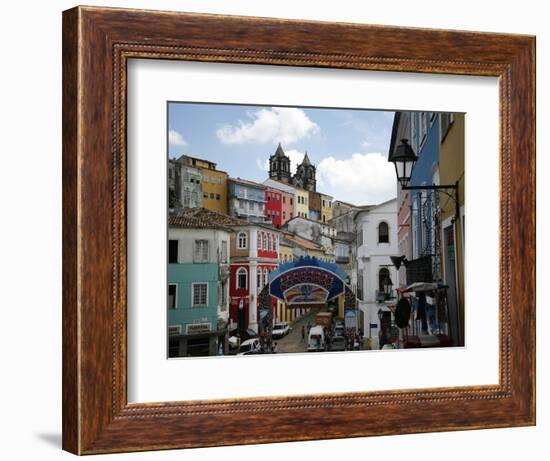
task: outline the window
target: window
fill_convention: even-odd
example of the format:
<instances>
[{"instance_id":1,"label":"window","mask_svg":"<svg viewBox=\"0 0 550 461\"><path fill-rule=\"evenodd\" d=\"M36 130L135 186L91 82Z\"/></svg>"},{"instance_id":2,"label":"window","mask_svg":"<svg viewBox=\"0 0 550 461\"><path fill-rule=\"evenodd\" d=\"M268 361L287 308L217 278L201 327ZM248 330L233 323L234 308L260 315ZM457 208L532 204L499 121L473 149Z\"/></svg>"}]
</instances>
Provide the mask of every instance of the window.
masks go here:
<instances>
[{"instance_id":1,"label":"window","mask_svg":"<svg viewBox=\"0 0 550 461\"><path fill-rule=\"evenodd\" d=\"M272 250L272 239L270 234L268 234L267 239L268 243L267 246L267 250L270 251Z\"/></svg>"},{"instance_id":2,"label":"window","mask_svg":"<svg viewBox=\"0 0 550 461\"><path fill-rule=\"evenodd\" d=\"M224 281L222 284L221 282L220 292L221 290L220 297L220 305L221 305L224 311L227 303L227 295L226 284Z\"/></svg>"},{"instance_id":3,"label":"window","mask_svg":"<svg viewBox=\"0 0 550 461\"><path fill-rule=\"evenodd\" d=\"M228 261L228 242L224 240L221 243L221 262L223 263L227 263Z\"/></svg>"},{"instance_id":4,"label":"window","mask_svg":"<svg viewBox=\"0 0 550 461\"><path fill-rule=\"evenodd\" d=\"M257 247L258 249L262 249L262 243L261 234L259 231L257 234Z\"/></svg>"},{"instance_id":5,"label":"window","mask_svg":"<svg viewBox=\"0 0 550 461\"><path fill-rule=\"evenodd\" d=\"M322 201L322 207L325 208L326 207L326 203L324 199Z\"/></svg>"},{"instance_id":6,"label":"window","mask_svg":"<svg viewBox=\"0 0 550 461\"><path fill-rule=\"evenodd\" d=\"M208 240L195 240L194 257L194 263L204 263L208 262L209 254L209 249Z\"/></svg>"},{"instance_id":7,"label":"window","mask_svg":"<svg viewBox=\"0 0 550 461\"><path fill-rule=\"evenodd\" d=\"M379 284L378 288L380 292L384 293L384 287L388 280L390 280L390 273L388 269L384 267L379 269Z\"/></svg>"},{"instance_id":8,"label":"window","mask_svg":"<svg viewBox=\"0 0 550 461\"><path fill-rule=\"evenodd\" d=\"M171 263L177 263L178 261L178 240L169 240L168 258L168 262Z\"/></svg>"},{"instance_id":9,"label":"window","mask_svg":"<svg viewBox=\"0 0 550 461\"><path fill-rule=\"evenodd\" d=\"M169 325L168 328L168 332L169 336L176 336L181 334L181 325Z\"/></svg>"},{"instance_id":10,"label":"window","mask_svg":"<svg viewBox=\"0 0 550 461\"><path fill-rule=\"evenodd\" d=\"M177 305L177 284L168 284L168 308L171 309L176 309Z\"/></svg>"},{"instance_id":11,"label":"window","mask_svg":"<svg viewBox=\"0 0 550 461\"><path fill-rule=\"evenodd\" d=\"M410 114L411 128L411 140L410 145L412 146L413 150L417 151L418 150L417 139L417 113L415 112L411 112Z\"/></svg>"},{"instance_id":12,"label":"window","mask_svg":"<svg viewBox=\"0 0 550 461\"><path fill-rule=\"evenodd\" d=\"M208 305L208 283L192 283L192 307L202 307Z\"/></svg>"},{"instance_id":13,"label":"window","mask_svg":"<svg viewBox=\"0 0 550 461\"><path fill-rule=\"evenodd\" d=\"M218 184L221 185L222 183L222 177L220 177L222 176L218 177Z\"/></svg>"},{"instance_id":14,"label":"window","mask_svg":"<svg viewBox=\"0 0 550 461\"><path fill-rule=\"evenodd\" d=\"M284 195L282 198L283 203L286 204L286 198Z\"/></svg>"},{"instance_id":15,"label":"window","mask_svg":"<svg viewBox=\"0 0 550 461\"><path fill-rule=\"evenodd\" d=\"M214 197L214 193L210 193L210 199L214 199L215 195Z\"/></svg>"},{"instance_id":16,"label":"window","mask_svg":"<svg viewBox=\"0 0 550 461\"><path fill-rule=\"evenodd\" d=\"M263 269L259 268L257 270L257 289L258 293L259 293L262 287L262 270Z\"/></svg>"},{"instance_id":17,"label":"window","mask_svg":"<svg viewBox=\"0 0 550 461\"><path fill-rule=\"evenodd\" d=\"M264 268L264 285L267 285L268 283L269 273L267 268Z\"/></svg>"},{"instance_id":18,"label":"window","mask_svg":"<svg viewBox=\"0 0 550 461\"><path fill-rule=\"evenodd\" d=\"M220 200L221 199L221 195L220 194L216 194L216 200Z\"/></svg>"},{"instance_id":19,"label":"window","mask_svg":"<svg viewBox=\"0 0 550 461\"><path fill-rule=\"evenodd\" d=\"M427 116L426 112L422 112L421 111L419 120L420 130L419 128L420 134L420 146L423 146L426 141L427 137Z\"/></svg>"},{"instance_id":20,"label":"window","mask_svg":"<svg viewBox=\"0 0 550 461\"><path fill-rule=\"evenodd\" d=\"M363 245L363 231L361 226L358 230L357 237L357 245L359 246Z\"/></svg>"},{"instance_id":21,"label":"window","mask_svg":"<svg viewBox=\"0 0 550 461\"><path fill-rule=\"evenodd\" d=\"M246 249L247 247L247 234L244 232L240 232L238 235L237 240L238 238L238 248L241 249Z\"/></svg>"},{"instance_id":22,"label":"window","mask_svg":"<svg viewBox=\"0 0 550 461\"><path fill-rule=\"evenodd\" d=\"M389 243L389 230L388 225L386 222L382 222L379 224L378 231L378 243Z\"/></svg>"},{"instance_id":23,"label":"window","mask_svg":"<svg viewBox=\"0 0 550 461\"><path fill-rule=\"evenodd\" d=\"M247 287L247 273L246 269L241 267L237 271L237 275L236 279L237 285L237 289L246 289Z\"/></svg>"},{"instance_id":24,"label":"window","mask_svg":"<svg viewBox=\"0 0 550 461\"><path fill-rule=\"evenodd\" d=\"M210 180L211 184L215 184L216 180L216 177L212 176L211 176Z\"/></svg>"},{"instance_id":25,"label":"window","mask_svg":"<svg viewBox=\"0 0 550 461\"><path fill-rule=\"evenodd\" d=\"M263 249L266 249L267 251L267 239L266 234L262 232L262 245Z\"/></svg>"},{"instance_id":26,"label":"window","mask_svg":"<svg viewBox=\"0 0 550 461\"><path fill-rule=\"evenodd\" d=\"M293 198L290 198L290 205L293 205Z\"/></svg>"},{"instance_id":27,"label":"window","mask_svg":"<svg viewBox=\"0 0 550 461\"><path fill-rule=\"evenodd\" d=\"M206 193L203 193L203 198L207 199L208 197L208 193L204 192Z\"/></svg>"},{"instance_id":28,"label":"window","mask_svg":"<svg viewBox=\"0 0 550 461\"><path fill-rule=\"evenodd\" d=\"M282 214L283 219L286 219L286 213L284 210Z\"/></svg>"}]
</instances>

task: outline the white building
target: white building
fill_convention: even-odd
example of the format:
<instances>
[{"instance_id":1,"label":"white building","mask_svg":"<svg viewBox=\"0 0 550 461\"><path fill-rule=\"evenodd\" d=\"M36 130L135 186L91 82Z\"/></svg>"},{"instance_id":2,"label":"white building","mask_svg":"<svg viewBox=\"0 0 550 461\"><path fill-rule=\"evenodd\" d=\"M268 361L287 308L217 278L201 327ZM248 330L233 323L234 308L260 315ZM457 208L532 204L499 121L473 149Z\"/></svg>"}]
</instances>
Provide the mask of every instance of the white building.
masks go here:
<instances>
[{"instance_id":1,"label":"white building","mask_svg":"<svg viewBox=\"0 0 550 461\"><path fill-rule=\"evenodd\" d=\"M335 259L334 240L337 234L336 228L332 225L328 223L323 223L299 216L295 216L284 225L291 232L305 239L320 245L323 251L332 262Z\"/></svg>"},{"instance_id":2,"label":"white building","mask_svg":"<svg viewBox=\"0 0 550 461\"><path fill-rule=\"evenodd\" d=\"M389 276L393 284L397 279L397 272L391 261L390 256L398 255L397 234L397 200L393 199L377 205L371 206L356 213L355 220L357 231L356 243L357 247L357 295L359 302L360 315L363 319L362 327L366 337L377 338L378 330L374 325L378 325L378 319L377 312L383 305L376 302L383 297L384 287Z\"/></svg>"}]
</instances>

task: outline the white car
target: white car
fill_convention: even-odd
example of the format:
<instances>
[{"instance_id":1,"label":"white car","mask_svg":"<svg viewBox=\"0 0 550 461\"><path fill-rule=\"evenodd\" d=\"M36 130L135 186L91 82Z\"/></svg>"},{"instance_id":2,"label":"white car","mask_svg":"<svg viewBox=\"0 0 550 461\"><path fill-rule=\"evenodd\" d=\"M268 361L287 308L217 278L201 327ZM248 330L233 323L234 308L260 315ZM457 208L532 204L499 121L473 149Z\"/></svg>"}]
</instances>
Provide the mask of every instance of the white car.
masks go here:
<instances>
[{"instance_id":1,"label":"white car","mask_svg":"<svg viewBox=\"0 0 550 461\"><path fill-rule=\"evenodd\" d=\"M325 350L325 338L324 331L322 326L315 326L310 329L308 340L308 352L319 352Z\"/></svg>"},{"instance_id":2,"label":"white car","mask_svg":"<svg viewBox=\"0 0 550 461\"><path fill-rule=\"evenodd\" d=\"M255 338L244 341L241 345L240 344L237 355L248 355L255 354L259 353L261 349L260 342L258 338Z\"/></svg>"},{"instance_id":3,"label":"white car","mask_svg":"<svg viewBox=\"0 0 550 461\"><path fill-rule=\"evenodd\" d=\"M290 328L287 322L278 322L273 325L272 333L272 337L275 339L281 338L285 336L289 333L290 329Z\"/></svg>"}]
</instances>

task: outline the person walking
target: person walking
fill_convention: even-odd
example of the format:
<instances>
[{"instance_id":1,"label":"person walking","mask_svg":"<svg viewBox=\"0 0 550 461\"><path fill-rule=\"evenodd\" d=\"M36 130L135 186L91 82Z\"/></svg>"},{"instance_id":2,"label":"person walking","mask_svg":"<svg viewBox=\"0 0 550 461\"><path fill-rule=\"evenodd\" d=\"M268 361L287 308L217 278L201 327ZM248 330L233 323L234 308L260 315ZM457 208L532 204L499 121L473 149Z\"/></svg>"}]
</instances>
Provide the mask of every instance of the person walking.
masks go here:
<instances>
[{"instance_id":1,"label":"person walking","mask_svg":"<svg viewBox=\"0 0 550 461\"><path fill-rule=\"evenodd\" d=\"M306 326L302 325L301 330L301 341L305 343L305 327Z\"/></svg>"}]
</instances>

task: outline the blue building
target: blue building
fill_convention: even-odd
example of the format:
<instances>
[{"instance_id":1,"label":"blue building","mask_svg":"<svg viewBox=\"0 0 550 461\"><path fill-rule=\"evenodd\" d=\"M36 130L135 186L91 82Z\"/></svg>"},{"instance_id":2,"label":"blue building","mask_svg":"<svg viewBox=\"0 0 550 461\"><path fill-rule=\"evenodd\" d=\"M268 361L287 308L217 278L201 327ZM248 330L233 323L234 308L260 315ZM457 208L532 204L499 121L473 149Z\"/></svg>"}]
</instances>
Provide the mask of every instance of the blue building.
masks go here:
<instances>
[{"instance_id":1,"label":"blue building","mask_svg":"<svg viewBox=\"0 0 550 461\"><path fill-rule=\"evenodd\" d=\"M229 246L231 230L220 225L210 218L214 214L202 208L186 208L171 214L169 218L168 291L168 323L169 357L203 356L227 353L227 330L229 315Z\"/></svg>"},{"instance_id":2,"label":"blue building","mask_svg":"<svg viewBox=\"0 0 550 461\"><path fill-rule=\"evenodd\" d=\"M418 157L410 182L410 186L418 186L439 184L439 163L440 143L439 114L434 112L408 112L410 136L409 142ZM439 194L433 191L410 191L410 201L412 209L412 258L418 258L422 256L434 255L436 251L436 238L435 231L438 227L436 222L439 206ZM434 267L436 273L438 268Z\"/></svg>"},{"instance_id":3,"label":"blue building","mask_svg":"<svg viewBox=\"0 0 550 461\"><path fill-rule=\"evenodd\" d=\"M266 220L266 186L255 182L238 178L230 178L228 182L228 190L229 214L236 218L251 222L264 223Z\"/></svg>"}]
</instances>

